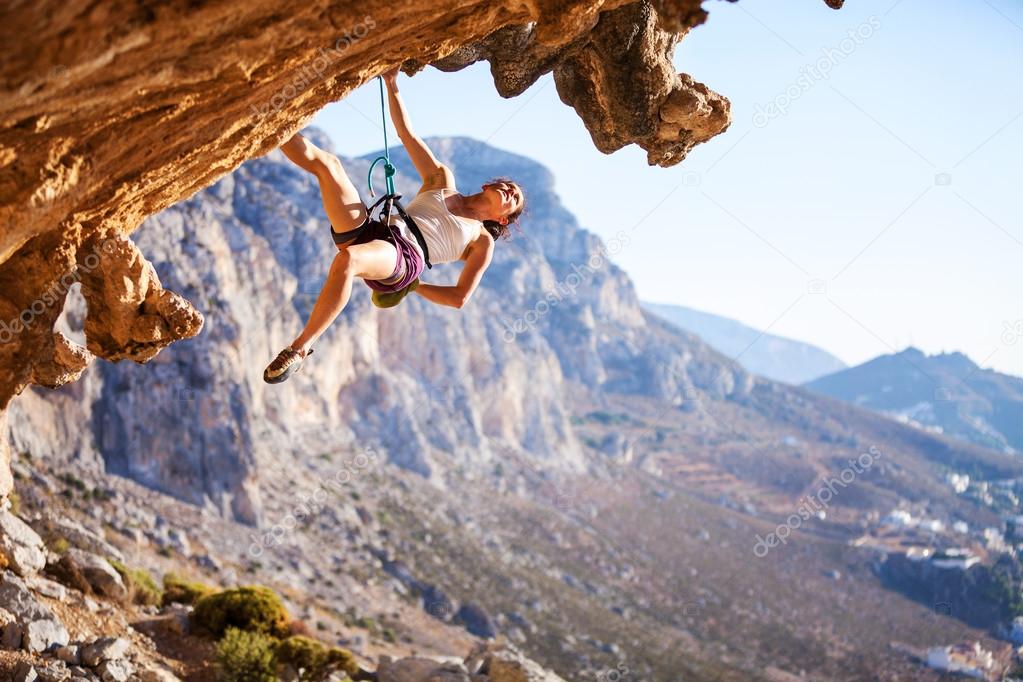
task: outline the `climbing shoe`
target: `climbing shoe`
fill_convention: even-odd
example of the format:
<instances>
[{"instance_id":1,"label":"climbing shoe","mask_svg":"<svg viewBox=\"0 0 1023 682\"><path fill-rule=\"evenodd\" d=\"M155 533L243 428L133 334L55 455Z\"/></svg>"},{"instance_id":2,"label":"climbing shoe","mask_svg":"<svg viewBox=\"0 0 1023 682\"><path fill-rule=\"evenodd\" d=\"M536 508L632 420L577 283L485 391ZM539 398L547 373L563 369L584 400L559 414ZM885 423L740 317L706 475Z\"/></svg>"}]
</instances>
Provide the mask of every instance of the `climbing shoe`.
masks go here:
<instances>
[{"instance_id":1,"label":"climbing shoe","mask_svg":"<svg viewBox=\"0 0 1023 682\"><path fill-rule=\"evenodd\" d=\"M293 349L289 346L282 350L278 355L267 367L264 372L263 378L265 382L272 384L282 383L299 370L304 359L313 353L311 349L304 353Z\"/></svg>"},{"instance_id":2,"label":"climbing shoe","mask_svg":"<svg viewBox=\"0 0 1023 682\"><path fill-rule=\"evenodd\" d=\"M404 297L415 291L421 281L417 278L407 287L398 291L385 293L374 291L372 295L372 301L377 307L386 308L397 306Z\"/></svg>"}]
</instances>

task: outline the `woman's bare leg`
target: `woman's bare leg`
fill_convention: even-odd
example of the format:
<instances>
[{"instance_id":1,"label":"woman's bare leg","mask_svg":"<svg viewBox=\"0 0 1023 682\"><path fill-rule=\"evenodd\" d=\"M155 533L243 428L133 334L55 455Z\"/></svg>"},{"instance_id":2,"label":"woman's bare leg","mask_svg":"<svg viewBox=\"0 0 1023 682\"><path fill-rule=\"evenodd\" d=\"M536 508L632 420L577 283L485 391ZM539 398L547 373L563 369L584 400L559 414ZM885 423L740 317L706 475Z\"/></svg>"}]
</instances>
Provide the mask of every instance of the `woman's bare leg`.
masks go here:
<instances>
[{"instance_id":1,"label":"woman's bare leg","mask_svg":"<svg viewBox=\"0 0 1023 682\"><path fill-rule=\"evenodd\" d=\"M393 245L383 240L374 240L369 242L343 247L335 257L326 280L310 315L309 320L301 334L290 344L291 348L305 353L310 345L328 328L348 303L355 277L374 280L385 279L393 273L397 260L397 251Z\"/></svg>"},{"instance_id":2,"label":"woman's bare leg","mask_svg":"<svg viewBox=\"0 0 1023 682\"><path fill-rule=\"evenodd\" d=\"M336 232L343 232L354 229L363 223L367 216L367 209L354 185L346 173L339 159L335 156L319 148L300 134L296 134L280 147L282 151L288 159L300 167L316 176L320 186L323 203L328 217Z\"/></svg>"}]
</instances>

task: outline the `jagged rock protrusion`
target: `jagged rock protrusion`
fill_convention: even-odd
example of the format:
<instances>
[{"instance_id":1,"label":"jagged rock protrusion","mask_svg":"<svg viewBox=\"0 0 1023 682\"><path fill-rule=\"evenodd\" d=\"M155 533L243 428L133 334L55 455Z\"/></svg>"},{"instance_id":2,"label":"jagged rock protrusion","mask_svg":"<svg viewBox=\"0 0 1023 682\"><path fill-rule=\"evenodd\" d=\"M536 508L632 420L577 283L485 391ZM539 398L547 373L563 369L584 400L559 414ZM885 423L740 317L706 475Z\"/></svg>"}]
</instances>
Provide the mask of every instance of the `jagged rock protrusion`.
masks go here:
<instances>
[{"instance_id":1,"label":"jagged rock protrusion","mask_svg":"<svg viewBox=\"0 0 1023 682\"><path fill-rule=\"evenodd\" d=\"M633 143L647 150L650 165L670 166L681 162L691 148L726 130L731 121L729 101L686 74L677 74L671 60L675 48L685 31L704 20L706 14L694 2L637 2L593 16L593 27L570 41L554 45L543 42L536 24L507 26L432 63L444 71L454 71L481 60L488 60L497 90L503 97L513 97L525 92L540 76L553 71L560 98L579 113L599 150L607 154Z\"/></svg>"},{"instance_id":2,"label":"jagged rock protrusion","mask_svg":"<svg viewBox=\"0 0 1023 682\"><path fill-rule=\"evenodd\" d=\"M48 352L42 355L40 360L33 366L30 383L51 388L55 388L77 380L88 366L93 357L85 348L67 338L63 333L53 332L49 339L52 346L52 352Z\"/></svg>"},{"instance_id":3,"label":"jagged rock protrusion","mask_svg":"<svg viewBox=\"0 0 1023 682\"><path fill-rule=\"evenodd\" d=\"M97 356L113 361L128 359L141 363L148 361L172 341L189 338L198 334L202 327L203 317L188 301L162 287L156 271L131 240L121 235L97 241L95 248L87 249L79 265L82 294L88 305L85 332L89 350Z\"/></svg>"},{"instance_id":4,"label":"jagged rock protrusion","mask_svg":"<svg viewBox=\"0 0 1023 682\"><path fill-rule=\"evenodd\" d=\"M563 59L553 73L561 100L572 106L586 123L596 148L608 154L634 142L645 149L651 165L670 166L679 163L693 147L726 130L731 121L729 101L687 75L676 73L671 61L672 53L681 36L660 28L657 11L648 3L634 3L603 14L584 44Z\"/></svg>"}]
</instances>

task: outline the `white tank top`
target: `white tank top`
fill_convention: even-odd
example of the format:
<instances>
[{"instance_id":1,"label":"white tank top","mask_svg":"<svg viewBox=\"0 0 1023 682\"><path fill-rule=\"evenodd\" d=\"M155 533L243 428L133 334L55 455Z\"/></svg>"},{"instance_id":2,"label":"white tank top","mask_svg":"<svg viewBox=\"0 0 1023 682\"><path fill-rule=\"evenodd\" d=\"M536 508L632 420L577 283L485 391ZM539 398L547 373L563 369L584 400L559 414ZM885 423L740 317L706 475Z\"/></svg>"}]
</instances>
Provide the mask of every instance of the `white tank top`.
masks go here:
<instances>
[{"instance_id":1,"label":"white tank top","mask_svg":"<svg viewBox=\"0 0 1023 682\"><path fill-rule=\"evenodd\" d=\"M427 244L431 262L435 264L449 262L458 260L468 244L480 234L481 221L455 215L449 211L444 200L446 191L454 194L455 190L444 189L426 190L418 195L406 206L406 211L420 229ZM414 236L404 227L403 232L414 245L419 246Z\"/></svg>"}]
</instances>

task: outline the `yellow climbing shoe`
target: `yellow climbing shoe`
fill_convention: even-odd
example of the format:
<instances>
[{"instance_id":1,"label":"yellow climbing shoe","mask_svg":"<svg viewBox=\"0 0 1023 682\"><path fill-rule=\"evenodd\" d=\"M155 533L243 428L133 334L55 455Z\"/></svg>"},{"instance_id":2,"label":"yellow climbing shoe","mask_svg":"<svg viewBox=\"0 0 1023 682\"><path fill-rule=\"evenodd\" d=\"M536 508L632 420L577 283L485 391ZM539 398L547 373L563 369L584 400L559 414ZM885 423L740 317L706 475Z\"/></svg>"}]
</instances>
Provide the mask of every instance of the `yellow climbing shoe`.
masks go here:
<instances>
[{"instance_id":1,"label":"yellow climbing shoe","mask_svg":"<svg viewBox=\"0 0 1023 682\"><path fill-rule=\"evenodd\" d=\"M372 292L372 301L375 306L382 308L388 308L396 306L400 303L402 299L412 292L418 287L420 281L417 277L410 285L403 289L395 292L384 293L376 291Z\"/></svg>"}]
</instances>

